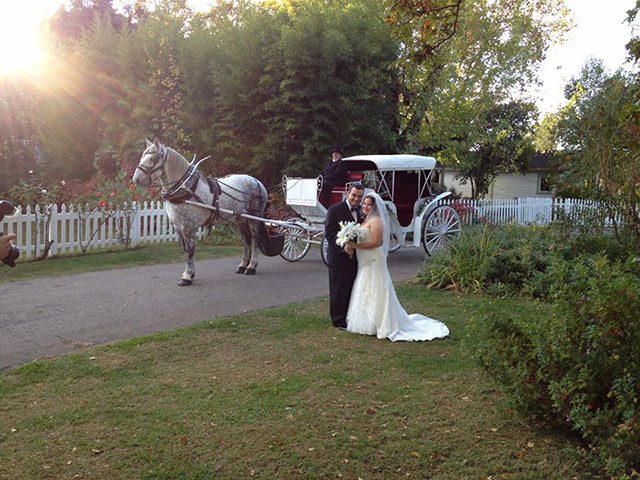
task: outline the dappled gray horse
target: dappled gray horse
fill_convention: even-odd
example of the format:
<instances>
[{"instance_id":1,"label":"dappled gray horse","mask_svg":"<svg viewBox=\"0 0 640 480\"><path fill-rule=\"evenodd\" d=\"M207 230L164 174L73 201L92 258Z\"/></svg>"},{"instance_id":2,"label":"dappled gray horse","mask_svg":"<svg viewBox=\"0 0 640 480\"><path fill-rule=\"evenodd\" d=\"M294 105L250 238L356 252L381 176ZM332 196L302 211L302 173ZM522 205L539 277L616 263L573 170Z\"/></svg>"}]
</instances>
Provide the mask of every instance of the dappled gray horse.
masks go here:
<instances>
[{"instance_id":1,"label":"dappled gray horse","mask_svg":"<svg viewBox=\"0 0 640 480\"><path fill-rule=\"evenodd\" d=\"M185 255L185 269L177 285L184 286L192 284L195 273L194 259L196 235L198 228L202 226L211 226L216 217L223 221L236 224L241 234L244 246L244 256L235 273L255 274L258 263L258 248L263 246L265 239L268 243L269 234L263 222L240 217L240 213L263 217L268 199L267 191L260 181L248 175L230 175L217 179L211 179L202 174L180 154L156 141L152 143L147 140L146 148L134 173L133 180L136 185L143 187L160 187L169 219L173 225L182 243ZM235 215L210 210L206 208L185 203L185 199L236 212Z\"/></svg>"}]
</instances>

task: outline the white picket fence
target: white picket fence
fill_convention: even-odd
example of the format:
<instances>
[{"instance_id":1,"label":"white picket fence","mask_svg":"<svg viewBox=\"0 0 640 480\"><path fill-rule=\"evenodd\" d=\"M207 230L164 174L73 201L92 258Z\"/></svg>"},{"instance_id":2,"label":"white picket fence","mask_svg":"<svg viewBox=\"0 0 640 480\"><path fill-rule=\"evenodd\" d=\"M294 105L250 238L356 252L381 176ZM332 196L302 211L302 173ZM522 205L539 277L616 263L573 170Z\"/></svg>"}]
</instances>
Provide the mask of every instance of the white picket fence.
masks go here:
<instances>
[{"instance_id":1,"label":"white picket fence","mask_svg":"<svg viewBox=\"0 0 640 480\"><path fill-rule=\"evenodd\" d=\"M49 212L28 207L12 217L7 217L0 224L0 231L17 234L15 245L19 247L23 258L35 258L41 256L46 238L54 241L49 254L56 255L79 252L82 245L88 249L99 249L123 244L128 238L131 246L153 242L178 242L178 236L169 221L162 201L136 204L130 213L119 211L108 216L98 211L86 214L74 207L52 205ZM498 225L509 223L546 225L558 219L561 211L569 217L586 212L603 212L603 206L596 202L582 200L555 198L535 198L512 199L446 200L442 203L455 204L465 223L489 222ZM46 233L42 221L46 215L50 215L51 220ZM204 229L198 229L198 239L205 235ZM612 219L605 219L610 226Z\"/></svg>"},{"instance_id":2,"label":"white picket fence","mask_svg":"<svg viewBox=\"0 0 640 480\"><path fill-rule=\"evenodd\" d=\"M38 258L45 248L45 238L54 241L49 254L54 255L77 253L84 247L88 249L98 249L122 245L128 242L131 247L142 243L161 242L176 242L180 239L168 219L162 201L153 201L134 205L130 211L120 211L105 213L99 211L85 212L72 205L68 207L64 204L60 207L53 205L45 209L26 207L18 207L18 213L0 222L0 231L7 233L15 233L18 239L13 243L21 249L21 258ZM206 232L201 227L196 235L201 239ZM46 216L50 217L49 227L45 228Z\"/></svg>"},{"instance_id":3,"label":"white picket fence","mask_svg":"<svg viewBox=\"0 0 640 480\"><path fill-rule=\"evenodd\" d=\"M507 223L547 225L562 218L574 218L579 217L584 218L588 214L599 216L606 227L613 227L614 220L608 216L604 206L601 202L586 200L545 197L530 197L528 198L500 199L479 199L475 200L465 199L454 200L446 199L441 203L446 204L451 204L459 211L465 224L471 224L481 222L486 222L497 225L503 225Z\"/></svg>"}]
</instances>

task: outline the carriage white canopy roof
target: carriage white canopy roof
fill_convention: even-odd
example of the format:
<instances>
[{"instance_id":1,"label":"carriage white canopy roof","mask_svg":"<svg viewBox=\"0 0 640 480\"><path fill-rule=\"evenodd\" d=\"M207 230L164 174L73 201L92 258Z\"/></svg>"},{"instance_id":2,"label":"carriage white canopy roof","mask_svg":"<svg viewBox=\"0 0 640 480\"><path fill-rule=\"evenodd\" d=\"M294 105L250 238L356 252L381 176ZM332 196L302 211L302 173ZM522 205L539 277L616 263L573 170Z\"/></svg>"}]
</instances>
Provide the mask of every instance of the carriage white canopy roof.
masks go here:
<instances>
[{"instance_id":1,"label":"carriage white canopy roof","mask_svg":"<svg viewBox=\"0 0 640 480\"><path fill-rule=\"evenodd\" d=\"M381 171L396 171L419 170L433 170L437 163L436 158L409 154L392 154L390 155L361 155L344 158L343 160L349 162L353 162L358 164L356 169L367 170L377 169Z\"/></svg>"}]
</instances>

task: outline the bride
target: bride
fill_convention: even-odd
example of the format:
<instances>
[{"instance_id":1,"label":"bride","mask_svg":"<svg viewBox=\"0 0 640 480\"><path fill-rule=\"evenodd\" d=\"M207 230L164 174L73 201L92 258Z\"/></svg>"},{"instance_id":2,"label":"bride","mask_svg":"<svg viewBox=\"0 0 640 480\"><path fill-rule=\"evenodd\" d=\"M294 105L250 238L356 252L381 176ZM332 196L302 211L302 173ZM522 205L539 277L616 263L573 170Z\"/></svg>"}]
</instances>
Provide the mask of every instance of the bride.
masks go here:
<instances>
[{"instance_id":1,"label":"bride","mask_svg":"<svg viewBox=\"0 0 640 480\"><path fill-rule=\"evenodd\" d=\"M376 335L379 339L387 338L393 341L419 341L445 337L449 335L449 329L444 323L419 314L408 315L399 302L387 266L386 257L388 253L390 233L390 224L386 207L380 196L375 193L369 193L363 200L362 209L367 218L362 225L364 232L363 238L357 243L351 242L346 245L345 250L350 256L357 248L358 269L350 300L346 321L348 331L368 335Z\"/></svg>"}]
</instances>

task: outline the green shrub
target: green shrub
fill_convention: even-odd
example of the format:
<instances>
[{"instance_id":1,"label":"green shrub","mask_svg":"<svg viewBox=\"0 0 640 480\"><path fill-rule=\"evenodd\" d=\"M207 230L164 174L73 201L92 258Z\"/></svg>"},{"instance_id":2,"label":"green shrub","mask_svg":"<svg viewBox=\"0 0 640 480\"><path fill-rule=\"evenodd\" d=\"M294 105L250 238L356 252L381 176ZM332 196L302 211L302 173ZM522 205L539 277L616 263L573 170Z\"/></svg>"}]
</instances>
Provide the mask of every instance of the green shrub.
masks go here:
<instances>
[{"instance_id":1,"label":"green shrub","mask_svg":"<svg viewBox=\"0 0 640 480\"><path fill-rule=\"evenodd\" d=\"M437 254L429 260L420 275L421 280L431 288L452 288L463 291L480 291L484 285L485 271L488 267L492 258L498 253L498 247L492 236L492 232L488 226L480 227L476 226L465 230L459 238L448 249Z\"/></svg>"},{"instance_id":2,"label":"green shrub","mask_svg":"<svg viewBox=\"0 0 640 480\"><path fill-rule=\"evenodd\" d=\"M539 365L534 342L539 335L537 329L539 324L533 319L524 316L518 311L506 312L502 315L496 315L486 306L481 309L479 315L470 319L465 327L464 346L476 363L501 385L509 400L517 409L542 418L548 417L548 413L553 410L551 397L548 390L538 377Z\"/></svg>"},{"instance_id":3,"label":"green shrub","mask_svg":"<svg viewBox=\"0 0 640 480\"><path fill-rule=\"evenodd\" d=\"M565 262L573 262L581 255L604 255L612 261L624 261L633 250L630 238L618 238L611 234L584 233L573 237L562 224L547 227L508 225L503 227L489 227L485 225L468 228L451 246L450 250L427 260L420 276L421 280L430 287L441 288L452 288L463 291L484 292L494 296L520 296L542 299L551 299L552 268Z\"/></svg>"},{"instance_id":4,"label":"green shrub","mask_svg":"<svg viewBox=\"0 0 640 480\"><path fill-rule=\"evenodd\" d=\"M211 228L207 236L203 239L203 243L210 245L239 245L243 243L238 229L235 225L220 223L215 225L214 228Z\"/></svg>"},{"instance_id":5,"label":"green shrub","mask_svg":"<svg viewBox=\"0 0 640 480\"><path fill-rule=\"evenodd\" d=\"M640 470L640 305L640 278L620 262L611 262L605 255L583 256L572 262L557 262L550 268L551 290L554 300L552 313L532 319L509 314L500 319L485 315L470 322L465 341L476 361L503 386L516 406L523 410L545 418L549 423L560 425L579 433L585 441L587 456L593 466L603 470L612 478L628 478L633 469Z\"/></svg>"}]
</instances>

